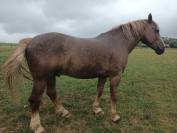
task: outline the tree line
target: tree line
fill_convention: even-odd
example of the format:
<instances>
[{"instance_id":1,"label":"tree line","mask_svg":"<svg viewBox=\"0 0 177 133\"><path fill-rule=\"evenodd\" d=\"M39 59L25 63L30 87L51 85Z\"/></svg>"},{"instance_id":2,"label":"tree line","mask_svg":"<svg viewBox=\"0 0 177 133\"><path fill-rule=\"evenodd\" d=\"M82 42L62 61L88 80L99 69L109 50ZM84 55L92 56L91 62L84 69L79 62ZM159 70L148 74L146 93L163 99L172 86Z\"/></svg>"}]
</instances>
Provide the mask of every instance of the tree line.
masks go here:
<instances>
[{"instance_id":1,"label":"tree line","mask_svg":"<svg viewBox=\"0 0 177 133\"><path fill-rule=\"evenodd\" d=\"M177 39L173 38L166 37L162 37L163 40L166 46L166 47L173 48L177 48ZM138 47L147 47L145 44L141 43L140 44L139 42Z\"/></svg>"}]
</instances>

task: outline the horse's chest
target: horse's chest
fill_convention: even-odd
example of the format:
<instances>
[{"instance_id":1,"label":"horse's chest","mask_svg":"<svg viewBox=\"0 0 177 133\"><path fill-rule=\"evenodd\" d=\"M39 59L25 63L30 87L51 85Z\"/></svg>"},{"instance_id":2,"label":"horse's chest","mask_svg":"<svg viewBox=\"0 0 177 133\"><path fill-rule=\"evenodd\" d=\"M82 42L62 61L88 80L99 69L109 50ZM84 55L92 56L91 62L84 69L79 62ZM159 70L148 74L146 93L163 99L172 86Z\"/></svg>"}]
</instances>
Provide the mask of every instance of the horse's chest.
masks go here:
<instances>
[{"instance_id":1,"label":"horse's chest","mask_svg":"<svg viewBox=\"0 0 177 133\"><path fill-rule=\"evenodd\" d=\"M113 64L115 63L109 65L108 73L107 71L108 75L116 75L121 72L121 66L118 64Z\"/></svg>"}]
</instances>

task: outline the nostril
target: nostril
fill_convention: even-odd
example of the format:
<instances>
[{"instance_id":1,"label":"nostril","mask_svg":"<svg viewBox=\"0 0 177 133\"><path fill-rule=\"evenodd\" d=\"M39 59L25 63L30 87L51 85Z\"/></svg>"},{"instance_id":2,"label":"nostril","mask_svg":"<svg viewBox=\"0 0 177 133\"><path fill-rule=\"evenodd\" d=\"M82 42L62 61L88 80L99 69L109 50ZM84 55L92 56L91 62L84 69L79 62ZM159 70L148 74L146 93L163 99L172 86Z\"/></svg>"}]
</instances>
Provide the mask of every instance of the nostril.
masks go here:
<instances>
[{"instance_id":1,"label":"nostril","mask_svg":"<svg viewBox=\"0 0 177 133\"><path fill-rule=\"evenodd\" d=\"M164 46L160 46L158 47L160 50L164 50L166 48Z\"/></svg>"},{"instance_id":2,"label":"nostril","mask_svg":"<svg viewBox=\"0 0 177 133\"><path fill-rule=\"evenodd\" d=\"M164 53L165 49L165 47L158 47L157 46L156 53L160 55L160 54Z\"/></svg>"},{"instance_id":3,"label":"nostril","mask_svg":"<svg viewBox=\"0 0 177 133\"><path fill-rule=\"evenodd\" d=\"M165 51L165 47L161 47L161 50L164 51Z\"/></svg>"}]
</instances>

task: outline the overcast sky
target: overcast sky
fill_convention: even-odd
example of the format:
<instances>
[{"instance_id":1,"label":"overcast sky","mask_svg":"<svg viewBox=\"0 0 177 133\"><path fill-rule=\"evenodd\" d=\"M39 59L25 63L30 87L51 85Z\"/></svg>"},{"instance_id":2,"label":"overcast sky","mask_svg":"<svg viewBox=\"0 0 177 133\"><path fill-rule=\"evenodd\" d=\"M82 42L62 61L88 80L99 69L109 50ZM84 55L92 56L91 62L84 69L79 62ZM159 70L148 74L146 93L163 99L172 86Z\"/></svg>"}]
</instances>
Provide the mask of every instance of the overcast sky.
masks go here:
<instances>
[{"instance_id":1,"label":"overcast sky","mask_svg":"<svg viewBox=\"0 0 177 133\"><path fill-rule=\"evenodd\" d=\"M102 32L106 31L113 27L118 26L119 24L134 20L147 18L147 15L151 12L155 21L159 24L162 36L175 37L177 38L177 0L1 0L0 7L0 42L16 42L20 39L26 37L31 37L41 33L50 32L60 32L81 37L93 37L97 35Z\"/></svg>"}]
</instances>

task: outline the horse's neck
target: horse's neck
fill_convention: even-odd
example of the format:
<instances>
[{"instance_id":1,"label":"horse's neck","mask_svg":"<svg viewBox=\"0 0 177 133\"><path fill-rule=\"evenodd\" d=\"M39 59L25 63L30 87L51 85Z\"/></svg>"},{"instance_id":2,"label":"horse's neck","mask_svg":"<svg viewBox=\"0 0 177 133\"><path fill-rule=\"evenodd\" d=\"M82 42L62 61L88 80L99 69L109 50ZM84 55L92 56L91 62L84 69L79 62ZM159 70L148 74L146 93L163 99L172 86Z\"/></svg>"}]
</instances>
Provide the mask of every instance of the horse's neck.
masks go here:
<instances>
[{"instance_id":1,"label":"horse's neck","mask_svg":"<svg viewBox=\"0 0 177 133\"><path fill-rule=\"evenodd\" d=\"M130 52L136 47L140 40L139 38L135 38L131 40L125 40L127 43L126 42L127 46L128 53L132 53Z\"/></svg>"},{"instance_id":2,"label":"horse's neck","mask_svg":"<svg viewBox=\"0 0 177 133\"><path fill-rule=\"evenodd\" d=\"M97 36L97 38L102 39L108 39L110 42L110 40L114 43L116 44L114 45L120 45L118 46L123 45L120 47L125 47L128 53L130 53L136 46L140 40L140 38L138 37L136 37L132 39L127 38L123 35L122 31L118 26L118 28L108 32L100 34L101 35Z\"/></svg>"},{"instance_id":3,"label":"horse's neck","mask_svg":"<svg viewBox=\"0 0 177 133\"><path fill-rule=\"evenodd\" d=\"M121 38L123 43L119 44L121 45L125 45L125 46L127 50L128 54L131 53L132 50L136 47L139 42L141 37L140 37L138 33L138 36L133 35L133 37L131 38L124 37L126 36L124 35L122 29L119 27L117 31L117 36L119 36L119 40ZM115 35L116 37L116 32ZM131 32L133 32L132 30Z\"/></svg>"}]
</instances>

